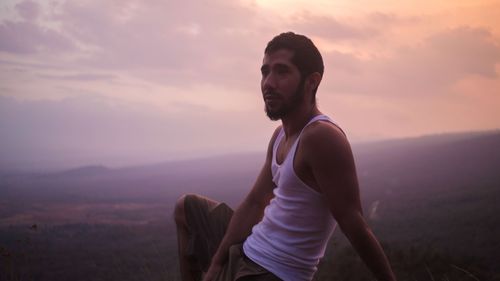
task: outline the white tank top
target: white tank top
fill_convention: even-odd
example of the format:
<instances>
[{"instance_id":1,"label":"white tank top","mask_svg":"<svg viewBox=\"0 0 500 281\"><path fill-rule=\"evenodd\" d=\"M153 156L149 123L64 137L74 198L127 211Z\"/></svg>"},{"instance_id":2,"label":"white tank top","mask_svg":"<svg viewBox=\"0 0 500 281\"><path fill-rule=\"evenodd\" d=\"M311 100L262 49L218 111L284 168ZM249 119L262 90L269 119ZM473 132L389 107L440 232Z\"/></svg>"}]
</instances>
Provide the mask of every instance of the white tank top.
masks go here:
<instances>
[{"instance_id":1,"label":"white tank top","mask_svg":"<svg viewBox=\"0 0 500 281\"><path fill-rule=\"evenodd\" d=\"M243 246L244 253L252 260L282 279L288 281L296 281L312 280L313 276L317 269L317 265L324 254L327 243L336 226L329 208L322 195L304 183L296 174L293 167L293 162L300 137L305 127L318 120L326 120L336 125L331 119L324 115L318 115L311 119L304 127L295 141L282 164L280 165L276 162L277 149L284 135L283 127L279 133L273 145L272 166L273 181L277 186L273 191L275 196L265 209L263 219L253 227L252 234L248 236Z\"/></svg>"}]
</instances>

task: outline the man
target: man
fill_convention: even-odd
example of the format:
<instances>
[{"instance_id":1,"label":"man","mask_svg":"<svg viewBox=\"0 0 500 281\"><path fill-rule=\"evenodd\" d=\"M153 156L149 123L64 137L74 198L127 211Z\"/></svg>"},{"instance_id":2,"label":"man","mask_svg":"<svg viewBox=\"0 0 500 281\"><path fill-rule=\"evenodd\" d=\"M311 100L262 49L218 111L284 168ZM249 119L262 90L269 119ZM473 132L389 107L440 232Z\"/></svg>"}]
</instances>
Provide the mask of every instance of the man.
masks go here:
<instances>
[{"instance_id":1,"label":"man","mask_svg":"<svg viewBox=\"0 0 500 281\"><path fill-rule=\"evenodd\" d=\"M204 281L221 280L311 280L328 241L337 224L378 280L396 280L380 245L363 218L354 162L350 146L342 130L330 119L321 113L317 107L315 95L322 78L324 68L321 55L311 40L304 36L289 32L278 35L267 44L263 61L261 87L267 116L273 120L281 120L282 125L277 128L270 140L264 165L252 189L234 213L228 206L197 195L182 196L177 202L175 216L178 232L180 266L182 280L199 280L204 271Z\"/></svg>"}]
</instances>

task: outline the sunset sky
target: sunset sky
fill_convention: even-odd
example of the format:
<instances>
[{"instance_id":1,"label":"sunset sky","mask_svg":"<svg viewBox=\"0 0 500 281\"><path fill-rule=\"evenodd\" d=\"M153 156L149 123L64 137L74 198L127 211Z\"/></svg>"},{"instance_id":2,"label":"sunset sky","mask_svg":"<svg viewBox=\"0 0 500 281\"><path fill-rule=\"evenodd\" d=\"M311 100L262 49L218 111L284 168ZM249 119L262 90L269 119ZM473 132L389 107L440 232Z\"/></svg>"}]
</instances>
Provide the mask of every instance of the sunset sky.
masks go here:
<instances>
[{"instance_id":1,"label":"sunset sky","mask_svg":"<svg viewBox=\"0 0 500 281\"><path fill-rule=\"evenodd\" d=\"M364 1L313 1L147 0L89 0L23 1L1 0L0 5L0 156L0 168L19 168L70 167L89 164L101 164L113 167L211 155L264 151L272 131L279 123L269 121L264 113L260 87L260 66L265 45L274 36L286 30L308 35L322 52L325 63L325 74L317 95L320 109L338 122L354 143L373 140L455 132L500 129L500 1L427 0L411 1L378 0Z\"/></svg>"}]
</instances>

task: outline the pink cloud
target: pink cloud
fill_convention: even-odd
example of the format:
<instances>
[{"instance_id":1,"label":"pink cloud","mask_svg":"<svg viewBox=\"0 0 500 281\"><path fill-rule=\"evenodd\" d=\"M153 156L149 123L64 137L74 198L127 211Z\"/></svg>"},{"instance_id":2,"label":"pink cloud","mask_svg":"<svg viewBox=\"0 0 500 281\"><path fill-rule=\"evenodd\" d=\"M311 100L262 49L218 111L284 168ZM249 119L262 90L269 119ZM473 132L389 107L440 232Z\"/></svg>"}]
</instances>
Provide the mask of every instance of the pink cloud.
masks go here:
<instances>
[{"instance_id":1,"label":"pink cloud","mask_svg":"<svg viewBox=\"0 0 500 281\"><path fill-rule=\"evenodd\" d=\"M40 6L35 2L30 0L26 0L15 5L15 7L20 16L24 19L28 21L36 20L38 17L40 13Z\"/></svg>"},{"instance_id":2,"label":"pink cloud","mask_svg":"<svg viewBox=\"0 0 500 281\"><path fill-rule=\"evenodd\" d=\"M301 33L308 34L308 36L318 36L332 41L347 40L355 40L353 41L370 39L379 35L379 31L371 27L367 26L358 27L348 23L341 22L330 16L319 16L308 13L303 13L292 18L292 26Z\"/></svg>"},{"instance_id":3,"label":"pink cloud","mask_svg":"<svg viewBox=\"0 0 500 281\"><path fill-rule=\"evenodd\" d=\"M74 45L72 41L60 33L51 29L44 28L34 23L25 21L19 22L5 21L0 24L0 51L23 54L43 52L43 53L66 52L74 50Z\"/></svg>"},{"instance_id":4,"label":"pink cloud","mask_svg":"<svg viewBox=\"0 0 500 281\"><path fill-rule=\"evenodd\" d=\"M482 28L475 28L466 26L445 31L432 36L428 40L429 48L435 50L435 55L443 57L439 63L447 64L457 78L469 74L474 74L490 78L496 78L497 74L495 70L495 65L500 62L500 46L488 29ZM429 54L429 58L432 59L433 54Z\"/></svg>"},{"instance_id":5,"label":"pink cloud","mask_svg":"<svg viewBox=\"0 0 500 281\"><path fill-rule=\"evenodd\" d=\"M184 3L173 1L152 1L144 2L128 0L119 2L90 0L82 2L66 1L54 11L45 12L44 17L61 27L57 31L33 22L18 22L4 21L0 26L0 50L11 53L36 54L71 52L76 59L54 60L50 63L65 65L75 73L122 73L158 84L184 88L202 84L220 87L236 92L253 90L258 91L258 68L265 44L276 34L286 30L280 30L283 25L291 24L298 32L332 41L350 41L362 51L364 44L371 44L383 34L385 29L402 24L418 23L421 19L392 14L376 13L369 14L359 22L365 25L340 21L333 17L302 13L291 19L275 20L263 17L255 6L244 6L240 2L195 0ZM394 96L437 93L469 75L478 75L492 78L496 77L495 65L499 60L498 55L499 49L492 34L485 28L461 27L436 33L415 46L407 46L393 52L391 57L360 58L348 53L335 52L325 53L326 75L331 75L327 90L354 93ZM30 2L23 2L17 6L19 11L37 5Z\"/></svg>"},{"instance_id":6,"label":"pink cloud","mask_svg":"<svg viewBox=\"0 0 500 281\"><path fill-rule=\"evenodd\" d=\"M399 48L391 58L379 58L361 59L349 54L341 54L334 52L326 55L326 67L330 66L331 82L327 91L335 92L339 91L351 93L399 97L412 97L434 95L446 93L448 88L461 80L473 75L494 79L498 77L495 67L500 61L500 47L491 33L487 29L481 28L462 27L442 31L431 36L418 45Z\"/></svg>"},{"instance_id":7,"label":"pink cloud","mask_svg":"<svg viewBox=\"0 0 500 281\"><path fill-rule=\"evenodd\" d=\"M401 27L401 25L409 25L409 24L413 25L417 24L422 23L423 19L418 16L404 16L393 13L374 12L367 15L366 19L367 23L373 26L382 26L386 28L397 27Z\"/></svg>"},{"instance_id":8,"label":"pink cloud","mask_svg":"<svg viewBox=\"0 0 500 281\"><path fill-rule=\"evenodd\" d=\"M76 74L57 75L49 74L43 74L37 75L41 78L55 80L80 81L101 81L105 80L106 81L113 80L117 78L116 75L106 74L84 73L78 73Z\"/></svg>"},{"instance_id":9,"label":"pink cloud","mask_svg":"<svg viewBox=\"0 0 500 281\"><path fill-rule=\"evenodd\" d=\"M230 1L214 1L208 2L197 0L180 4L172 1L160 1L140 2L128 1L118 4L108 1L88 1L84 3L69 1L64 3L53 17L58 22L65 33L70 35L79 43L92 49L91 55L74 62L78 65L114 71L124 70L140 78L154 82L171 86L187 87L199 83L221 85L229 88L248 89L249 85L247 77L259 71L253 64L256 57L260 60L263 44L271 37L260 32L254 8Z\"/></svg>"}]
</instances>

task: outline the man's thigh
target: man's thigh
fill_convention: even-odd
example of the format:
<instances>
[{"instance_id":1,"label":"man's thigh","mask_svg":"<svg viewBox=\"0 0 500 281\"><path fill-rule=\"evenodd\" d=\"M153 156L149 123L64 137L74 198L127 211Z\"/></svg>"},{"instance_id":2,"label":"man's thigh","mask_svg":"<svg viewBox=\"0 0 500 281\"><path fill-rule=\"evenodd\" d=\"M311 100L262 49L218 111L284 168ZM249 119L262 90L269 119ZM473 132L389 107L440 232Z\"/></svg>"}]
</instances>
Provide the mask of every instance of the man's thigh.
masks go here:
<instances>
[{"instance_id":1,"label":"man's thigh","mask_svg":"<svg viewBox=\"0 0 500 281\"><path fill-rule=\"evenodd\" d=\"M249 259L244 253L242 248L242 244L237 244L231 246L229 250L229 256L227 261L223 268L215 280L218 281L282 281L280 279L270 272L261 266Z\"/></svg>"},{"instance_id":2,"label":"man's thigh","mask_svg":"<svg viewBox=\"0 0 500 281\"><path fill-rule=\"evenodd\" d=\"M252 261L246 257L243 258L244 267L247 268L242 270L247 271L248 275L244 275L235 279L235 280L240 281L282 281L282 280L264 268ZM238 275L241 275L241 271L240 274Z\"/></svg>"}]
</instances>

